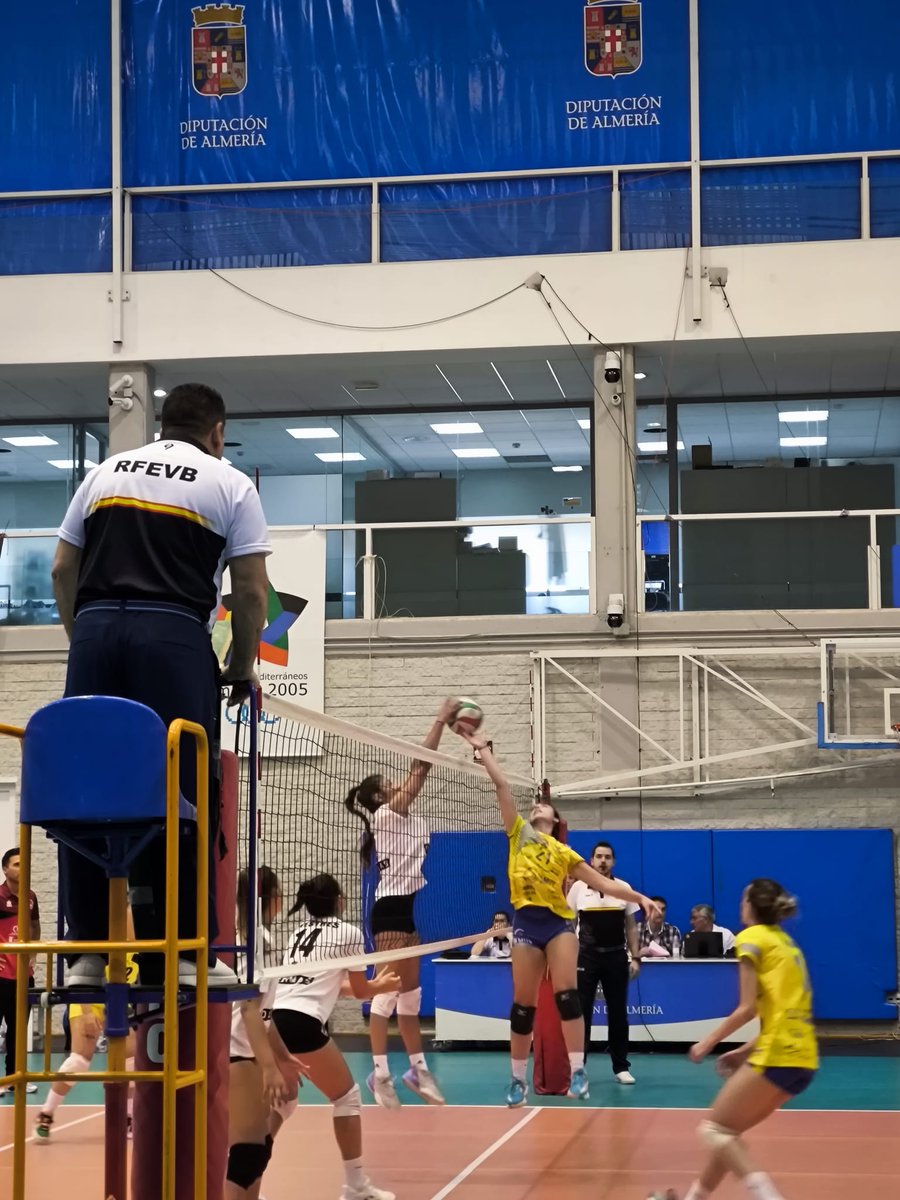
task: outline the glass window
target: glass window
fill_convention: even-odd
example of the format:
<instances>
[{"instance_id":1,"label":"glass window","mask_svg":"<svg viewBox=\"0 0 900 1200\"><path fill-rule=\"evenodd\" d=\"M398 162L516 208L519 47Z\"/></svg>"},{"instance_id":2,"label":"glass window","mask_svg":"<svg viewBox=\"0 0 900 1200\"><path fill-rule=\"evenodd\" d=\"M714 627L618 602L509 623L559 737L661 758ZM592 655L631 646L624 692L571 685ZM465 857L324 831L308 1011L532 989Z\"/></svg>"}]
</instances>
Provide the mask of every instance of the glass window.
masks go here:
<instances>
[{"instance_id":1,"label":"glass window","mask_svg":"<svg viewBox=\"0 0 900 1200\"><path fill-rule=\"evenodd\" d=\"M227 454L235 466L256 479L269 524L287 525L396 522L591 515L589 408L562 407L482 411L464 409L351 414L331 417L236 419L227 423ZM415 610L415 604L392 600L393 593L408 601L409 587L397 588L403 558L414 565L427 548L437 553L446 578L440 600L420 598L421 607L459 613L459 572L471 577L472 590L494 592L465 602L471 605L521 605L521 611L587 611L589 524L506 526L500 520L488 529L423 531L428 545L423 550L421 533L411 530L388 557L385 550L402 535L382 533L376 551L389 575L380 584L384 610ZM359 560L365 550L364 535L329 534L327 554L327 612L330 617L359 615L362 602ZM501 558L512 578L512 554L518 554L515 585L502 587ZM520 607L488 608L483 611L514 612ZM499 602L497 592L518 592ZM487 564L491 555L496 581Z\"/></svg>"},{"instance_id":2,"label":"glass window","mask_svg":"<svg viewBox=\"0 0 900 1200\"><path fill-rule=\"evenodd\" d=\"M835 512L895 508L897 501L897 469L900 464L900 401L894 398L846 399L821 399L679 403L679 462L680 510L686 514L762 512ZM721 520L682 524L679 569L683 609L859 608L868 606L867 566L869 537L868 517L774 518L752 522ZM893 568L900 536L894 518L878 518L877 527L883 603L890 607L900 600L900 562Z\"/></svg>"},{"instance_id":3,"label":"glass window","mask_svg":"<svg viewBox=\"0 0 900 1200\"><path fill-rule=\"evenodd\" d=\"M77 473L74 431L72 425L0 425L0 510L3 514L3 525L10 529L56 529L64 515Z\"/></svg>"}]
</instances>

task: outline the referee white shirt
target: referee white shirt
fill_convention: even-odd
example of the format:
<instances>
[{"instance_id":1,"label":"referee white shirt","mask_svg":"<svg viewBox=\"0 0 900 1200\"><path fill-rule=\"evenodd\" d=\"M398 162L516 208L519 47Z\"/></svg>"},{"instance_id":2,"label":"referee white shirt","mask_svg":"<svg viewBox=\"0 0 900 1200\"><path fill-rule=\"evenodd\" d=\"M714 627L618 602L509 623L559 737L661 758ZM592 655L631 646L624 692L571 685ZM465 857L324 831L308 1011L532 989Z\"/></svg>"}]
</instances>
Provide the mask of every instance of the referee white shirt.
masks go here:
<instances>
[{"instance_id":1,"label":"referee white shirt","mask_svg":"<svg viewBox=\"0 0 900 1200\"><path fill-rule=\"evenodd\" d=\"M250 480L228 464L188 440L171 439L114 455L90 472L76 492L59 530L60 539L83 551L79 569L75 612L86 603L119 599L177 604L194 610L211 628L218 608L224 564L235 558L272 553L260 500Z\"/></svg>"}]
</instances>

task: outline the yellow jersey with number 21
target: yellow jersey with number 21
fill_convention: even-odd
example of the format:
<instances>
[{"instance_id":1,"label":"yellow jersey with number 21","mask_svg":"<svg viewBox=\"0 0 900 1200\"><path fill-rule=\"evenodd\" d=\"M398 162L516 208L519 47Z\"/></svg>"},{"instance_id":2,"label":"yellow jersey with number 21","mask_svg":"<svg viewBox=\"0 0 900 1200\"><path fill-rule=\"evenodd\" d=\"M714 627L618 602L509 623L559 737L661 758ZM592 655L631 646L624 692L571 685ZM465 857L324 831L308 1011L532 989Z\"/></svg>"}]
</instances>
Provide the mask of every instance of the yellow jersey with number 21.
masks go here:
<instances>
[{"instance_id":1,"label":"yellow jersey with number 21","mask_svg":"<svg viewBox=\"0 0 900 1200\"><path fill-rule=\"evenodd\" d=\"M566 879L571 870L585 860L573 850L549 835L537 831L518 814L509 835L508 869L511 901L515 909L530 906L545 907L564 919L572 919L574 914L566 901L563 890Z\"/></svg>"},{"instance_id":2,"label":"yellow jersey with number 21","mask_svg":"<svg viewBox=\"0 0 900 1200\"><path fill-rule=\"evenodd\" d=\"M819 1061L812 1014L812 992L803 954L792 938L777 925L755 925L745 929L736 937L735 950L737 957L751 963L757 975L757 1009L761 1024L761 1031L757 1045L749 1059L749 1064L760 1068L775 1067L817 1068Z\"/></svg>"}]
</instances>

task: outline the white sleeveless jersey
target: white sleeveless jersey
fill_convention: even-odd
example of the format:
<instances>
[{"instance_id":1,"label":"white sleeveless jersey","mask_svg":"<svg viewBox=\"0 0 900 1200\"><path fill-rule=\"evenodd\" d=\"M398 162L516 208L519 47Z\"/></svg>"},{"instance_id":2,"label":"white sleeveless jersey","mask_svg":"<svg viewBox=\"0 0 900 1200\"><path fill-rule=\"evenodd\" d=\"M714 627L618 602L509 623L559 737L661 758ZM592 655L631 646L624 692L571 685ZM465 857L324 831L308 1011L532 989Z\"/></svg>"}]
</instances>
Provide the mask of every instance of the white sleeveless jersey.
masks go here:
<instances>
[{"instance_id":1,"label":"white sleeveless jersey","mask_svg":"<svg viewBox=\"0 0 900 1200\"><path fill-rule=\"evenodd\" d=\"M234 1003L232 1009L232 1015L230 1045L230 1058L255 1058L247 1033L245 1021L241 1009L241 1003ZM261 985L261 1015L267 1030L270 1025L278 981L274 979L265 981Z\"/></svg>"},{"instance_id":2,"label":"white sleeveless jersey","mask_svg":"<svg viewBox=\"0 0 900 1200\"><path fill-rule=\"evenodd\" d=\"M326 970L314 975L303 973L303 964L353 956L362 956L365 950L363 936L358 928L337 918L310 918L296 928L284 957L283 966L297 966L298 974L279 979L274 1005L275 1009L291 1009L315 1017L324 1025L330 1018L347 973L345 969Z\"/></svg>"},{"instance_id":3,"label":"white sleeveless jersey","mask_svg":"<svg viewBox=\"0 0 900 1200\"><path fill-rule=\"evenodd\" d=\"M379 870L379 880L375 895L376 901L388 896L408 895L422 889L427 882L422 869L429 846L430 832L427 822L415 814L404 815L391 809L389 804L382 804L374 814L372 822L375 839L375 853Z\"/></svg>"}]
</instances>

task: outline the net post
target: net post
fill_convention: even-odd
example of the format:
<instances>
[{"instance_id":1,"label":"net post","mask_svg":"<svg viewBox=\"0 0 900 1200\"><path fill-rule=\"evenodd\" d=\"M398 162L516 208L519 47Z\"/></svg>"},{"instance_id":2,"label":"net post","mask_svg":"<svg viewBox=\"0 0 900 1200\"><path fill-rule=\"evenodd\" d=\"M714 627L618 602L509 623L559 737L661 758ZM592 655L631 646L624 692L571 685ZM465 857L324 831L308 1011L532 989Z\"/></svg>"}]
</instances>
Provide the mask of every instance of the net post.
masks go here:
<instances>
[{"instance_id":1,"label":"net post","mask_svg":"<svg viewBox=\"0 0 900 1200\"><path fill-rule=\"evenodd\" d=\"M127 1083L109 1081L104 1085L105 1104L104 1196L124 1200L127 1195L127 1152L126 1147ZM127 1007L123 991L127 984L125 951L114 950L109 953L109 986L107 1000L107 1023L109 1039L108 1066L109 1071L124 1072L126 1063ZM127 878L122 876L110 876L108 886L109 940L115 942L128 941L127 918Z\"/></svg>"},{"instance_id":2,"label":"net post","mask_svg":"<svg viewBox=\"0 0 900 1200\"><path fill-rule=\"evenodd\" d=\"M259 905L258 854L258 737L259 697L256 688L251 688L248 706L249 719L247 768L248 772L248 911L245 916L247 935L246 967L248 984L253 984L255 976L256 936L258 923L260 919Z\"/></svg>"}]
</instances>

